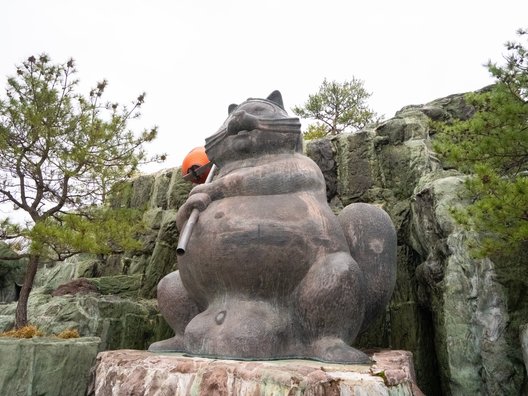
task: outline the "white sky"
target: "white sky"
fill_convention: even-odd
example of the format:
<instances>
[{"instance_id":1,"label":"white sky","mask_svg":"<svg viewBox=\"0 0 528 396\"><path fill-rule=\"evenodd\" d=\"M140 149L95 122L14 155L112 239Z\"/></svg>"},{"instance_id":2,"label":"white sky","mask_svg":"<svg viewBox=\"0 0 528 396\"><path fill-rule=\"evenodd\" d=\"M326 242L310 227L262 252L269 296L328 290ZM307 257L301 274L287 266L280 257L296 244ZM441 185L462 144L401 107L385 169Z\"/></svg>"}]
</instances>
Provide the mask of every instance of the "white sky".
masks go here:
<instances>
[{"instance_id":1,"label":"white sky","mask_svg":"<svg viewBox=\"0 0 528 396\"><path fill-rule=\"evenodd\" d=\"M265 97L275 89L281 90L288 112L295 105L302 105L311 93L315 93L324 79L343 81L355 77L363 80L367 90L373 93L368 103L376 112L388 118L405 105L424 103L451 94L478 89L493 82L483 64L490 60L502 62L505 41L516 39L516 29L528 26L528 0L445 0L441 1L413 0L327 1L299 0L149 0L12 0L2 2L0 30L0 84L3 92L7 76L15 73L15 65L30 56L45 52L57 63L74 57L85 94L102 78L109 80L106 99L127 104L143 91L147 93L141 120L130 125L135 130L158 124L160 137L146 148L153 153L167 152L169 158L164 164L148 167L146 171L179 166L186 153L196 146L203 146L205 138L215 132L226 118L228 104L241 102L249 97Z\"/></svg>"}]
</instances>

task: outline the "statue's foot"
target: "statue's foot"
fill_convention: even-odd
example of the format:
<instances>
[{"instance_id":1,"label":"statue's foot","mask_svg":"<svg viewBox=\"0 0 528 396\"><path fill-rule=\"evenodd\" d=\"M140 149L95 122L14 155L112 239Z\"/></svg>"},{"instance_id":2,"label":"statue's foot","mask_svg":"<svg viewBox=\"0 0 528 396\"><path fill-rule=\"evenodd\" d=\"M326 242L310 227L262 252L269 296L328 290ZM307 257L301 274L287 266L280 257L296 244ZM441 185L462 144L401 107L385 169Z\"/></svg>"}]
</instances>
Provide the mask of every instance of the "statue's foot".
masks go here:
<instances>
[{"instance_id":1,"label":"statue's foot","mask_svg":"<svg viewBox=\"0 0 528 396\"><path fill-rule=\"evenodd\" d=\"M189 354L220 358L255 359L272 359L284 356L284 347L289 339L288 317L285 308L260 300L249 301L251 300L229 299L225 302L221 301L215 304L211 304L208 309L193 318L186 328L184 337L185 349Z\"/></svg>"},{"instance_id":2,"label":"statue's foot","mask_svg":"<svg viewBox=\"0 0 528 396\"><path fill-rule=\"evenodd\" d=\"M175 336L165 340L159 341L154 343L149 346L148 351L153 352L183 352L184 348L183 347L183 336Z\"/></svg>"},{"instance_id":3,"label":"statue's foot","mask_svg":"<svg viewBox=\"0 0 528 396\"><path fill-rule=\"evenodd\" d=\"M314 359L330 363L361 364L371 364L372 361L368 355L348 345L340 339L331 337L323 337L312 343L312 354Z\"/></svg>"}]
</instances>

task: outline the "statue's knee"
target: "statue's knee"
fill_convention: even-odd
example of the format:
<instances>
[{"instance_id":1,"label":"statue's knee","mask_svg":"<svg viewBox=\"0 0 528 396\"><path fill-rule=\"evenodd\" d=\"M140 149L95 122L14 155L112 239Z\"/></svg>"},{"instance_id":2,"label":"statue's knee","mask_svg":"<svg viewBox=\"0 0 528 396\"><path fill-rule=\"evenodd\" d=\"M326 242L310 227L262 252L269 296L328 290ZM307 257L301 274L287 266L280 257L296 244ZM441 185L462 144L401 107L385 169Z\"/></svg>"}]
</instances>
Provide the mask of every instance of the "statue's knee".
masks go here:
<instances>
[{"instance_id":1,"label":"statue's knee","mask_svg":"<svg viewBox=\"0 0 528 396\"><path fill-rule=\"evenodd\" d=\"M319 258L314 264L304 279L304 287L313 290L318 289L322 293L330 293L333 288L337 293L341 293L343 289L353 293L358 293L363 286L363 275L357 262L351 256L348 252L336 252L327 254Z\"/></svg>"},{"instance_id":2,"label":"statue's knee","mask_svg":"<svg viewBox=\"0 0 528 396\"><path fill-rule=\"evenodd\" d=\"M177 287L178 289L180 282L181 284L180 276L178 271L175 271L168 274L159 281L157 288L157 298L160 299L165 300L173 295Z\"/></svg>"}]
</instances>

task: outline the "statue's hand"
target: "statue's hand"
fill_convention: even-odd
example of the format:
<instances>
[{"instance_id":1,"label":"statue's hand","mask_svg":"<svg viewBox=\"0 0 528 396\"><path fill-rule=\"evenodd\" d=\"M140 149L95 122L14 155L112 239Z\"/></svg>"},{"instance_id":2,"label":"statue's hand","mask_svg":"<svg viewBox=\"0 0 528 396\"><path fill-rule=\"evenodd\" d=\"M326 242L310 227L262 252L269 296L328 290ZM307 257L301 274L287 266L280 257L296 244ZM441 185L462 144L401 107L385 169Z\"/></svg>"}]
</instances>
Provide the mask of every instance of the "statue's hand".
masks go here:
<instances>
[{"instance_id":1,"label":"statue's hand","mask_svg":"<svg viewBox=\"0 0 528 396\"><path fill-rule=\"evenodd\" d=\"M196 207L200 212L206 209L211 202L211 198L208 194L199 192L197 193L193 193L183 205L179 208L176 219L176 224L179 230L182 230L183 226L188 219L191 213Z\"/></svg>"},{"instance_id":2,"label":"statue's hand","mask_svg":"<svg viewBox=\"0 0 528 396\"><path fill-rule=\"evenodd\" d=\"M198 194L202 194L203 193L208 194L210 191L210 184L200 184L193 187L189 194L191 196Z\"/></svg>"}]
</instances>

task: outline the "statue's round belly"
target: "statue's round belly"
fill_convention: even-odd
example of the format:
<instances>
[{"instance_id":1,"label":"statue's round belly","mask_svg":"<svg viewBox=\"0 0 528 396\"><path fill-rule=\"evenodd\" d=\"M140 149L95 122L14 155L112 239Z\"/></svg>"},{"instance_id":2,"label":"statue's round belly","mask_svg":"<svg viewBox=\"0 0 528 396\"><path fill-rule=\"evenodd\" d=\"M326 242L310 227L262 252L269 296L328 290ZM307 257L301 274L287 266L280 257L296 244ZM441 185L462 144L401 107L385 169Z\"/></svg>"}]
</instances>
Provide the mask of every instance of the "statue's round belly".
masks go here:
<instances>
[{"instance_id":1,"label":"statue's round belly","mask_svg":"<svg viewBox=\"0 0 528 396\"><path fill-rule=\"evenodd\" d=\"M200 216L188 245L186 255L179 260L179 266L182 278L187 287L207 290L213 294L225 291L234 291L250 295L269 297L284 295L291 292L302 279L318 255L324 251L333 250L342 242L341 234L335 235L336 231L341 232L333 213L308 195L294 195L234 197L213 202Z\"/></svg>"}]
</instances>

